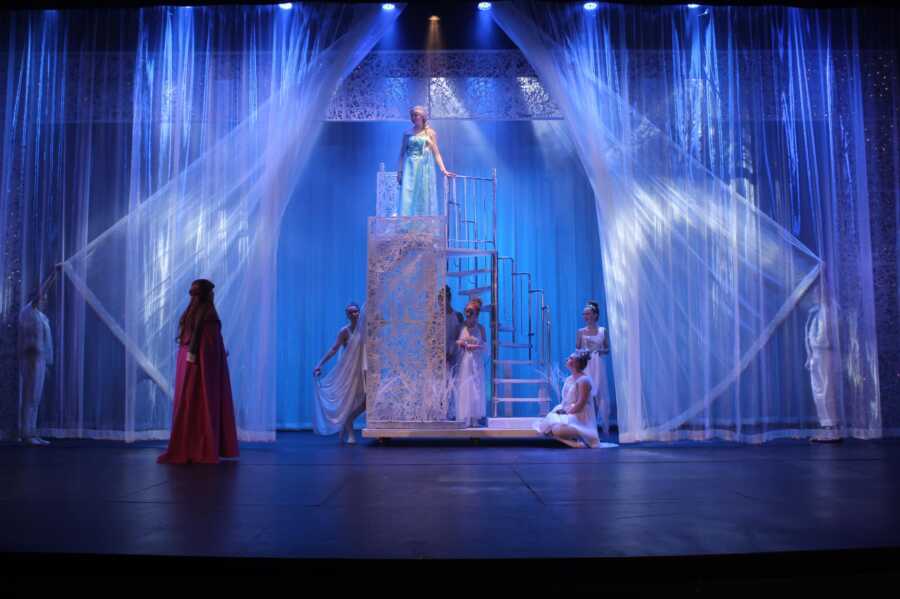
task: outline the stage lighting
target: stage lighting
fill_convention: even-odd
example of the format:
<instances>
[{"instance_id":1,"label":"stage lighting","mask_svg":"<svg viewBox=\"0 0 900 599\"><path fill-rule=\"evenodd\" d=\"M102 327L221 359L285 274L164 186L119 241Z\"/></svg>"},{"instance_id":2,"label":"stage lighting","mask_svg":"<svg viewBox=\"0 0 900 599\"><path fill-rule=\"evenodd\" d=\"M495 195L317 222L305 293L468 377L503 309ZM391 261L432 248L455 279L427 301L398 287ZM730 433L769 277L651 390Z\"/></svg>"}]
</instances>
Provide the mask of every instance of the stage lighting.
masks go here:
<instances>
[{"instance_id":1,"label":"stage lighting","mask_svg":"<svg viewBox=\"0 0 900 599\"><path fill-rule=\"evenodd\" d=\"M433 15L429 17L429 21L433 22L434 23L439 21L440 19L437 15Z\"/></svg>"},{"instance_id":2,"label":"stage lighting","mask_svg":"<svg viewBox=\"0 0 900 599\"><path fill-rule=\"evenodd\" d=\"M292 3L279 3L277 6L283 10L291 10L292 8Z\"/></svg>"},{"instance_id":3,"label":"stage lighting","mask_svg":"<svg viewBox=\"0 0 900 599\"><path fill-rule=\"evenodd\" d=\"M391 11L395 9L396 8L395 4L391 3L385 3L383 4L382 5L382 9L386 11Z\"/></svg>"},{"instance_id":4,"label":"stage lighting","mask_svg":"<svg viewBox=\"0 0 900 599\"><path fill-rule=\"evenodd\" d=\"M492 6L490 2L479 2L477 6L479 10L484 11L489 10Z\"/></svg>"},{"instance_id":5,"label":"stage lighting","mask_svg":"<svg viewBox=\"0 0 900 599\"><path fill-rule=\"evenodd\" d=\"M583 6L584 10L591 11L595 10L599 7L597 2L585 2Z\"/></svg>"},{"instance_id":6,"label":"stage lighting","mask_svg":"<svg viewBox=\"0 0 900 599\"><path fill-rule=\"evenodd\" d=\"M690 9L695 9L700 7L700 5L698 4L689 4L686 6Z\"/></svg>"}]
</instances>

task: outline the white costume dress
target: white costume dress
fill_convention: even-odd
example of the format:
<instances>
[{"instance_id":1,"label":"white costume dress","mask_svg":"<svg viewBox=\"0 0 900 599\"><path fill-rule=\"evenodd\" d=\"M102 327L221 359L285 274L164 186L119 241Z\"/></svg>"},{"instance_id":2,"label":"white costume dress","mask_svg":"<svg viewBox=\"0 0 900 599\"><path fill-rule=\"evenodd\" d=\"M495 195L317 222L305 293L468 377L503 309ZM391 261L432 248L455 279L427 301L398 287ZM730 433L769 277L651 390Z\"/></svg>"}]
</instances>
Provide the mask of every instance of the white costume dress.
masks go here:
<instances>
[{"instance_id":1,"label":"white costume dress","mask_svg":"<svg viewBox=\"0 0 900 599\"><path fill-rule=\"evenodd\" d=\"M486 399L484 385L484 367L483 360L485 339L483 334L481 325L477 325L472 331L464 323L460 328L458 340L481 344L481 348L473 350L460 349L458 353L455 384L456 420L462 422L466 422L468 426L479 426L479 420L486 416Z\"/></svg>"},{"instance_id":2,"label":"white costume dress","mask_svg":"<svg viewBox=\"0 0 900 599\"><path fill-rule=\"evenodd\" d=\"M806 337L807 360L805 366L809 369L813 397L819 422L822 427L835 427L839 425L838 402L838 386L840 382L839 357L832 347L829 328L834 320L834 314L821 304L817 304L810 309L806 324Z\"/></svg>"},{"instance_id":3,"label":"white costume dress","mask_svg":"<svg viewBox=\"0 0 900 599\"><path fill-rule=\"evenodd\" d=\"M576 440L566 438L554 437L562 442L573 447L583 447L595 448L600 445L593 399L593 391L589 394L589 398L580 411L573 413L566 413L577 403L578 397L577 391L578 382L570 375L565 381L562 392L562 402L543 418L537 421L534 425L535 430L545 435L554 436L553 429L555 425L565 425L576 430L582 445ZM592 386L592 382L588 375L584 375L578 380L585 380L587 384Z\"/></svg>"},{"instance_id":4,"label":"white costume dress","mask_svg":"<svg viewBox=\"0 0 900 599\"><path fill-rule=\"evenodd\" d=\"M598 327L598 332L594 335L589 335L583 330L581 334L582 345L581 349L585 349L591 352L591 356L584 373L591 377L595 405L597 410L597 419L602 425L605 434L609 434L610 404L609 391L606 368L605 358L609 350L607 331L604 327Z\"/></svg>"},{"instance_id":5,"label":"white costume dress","mask_svg":"<svg viewBox=\"0 0 900 599\"><path fill-rule=\"evenodd\" d=\"M313 424L315 432L322 435L328 435L340 432L350 416L365 408L365 393L365 307L360 312L356 327L350 335L346 345L339 354L337 365L325 375L315 379L315 401L313 413Z\"/></svg>"},{"instance_id":6,"label":"white costume dress","mask_svg":"<svg viewBox=\"0 0 900 599\"><path fill-rule=\"evenodd\" d=\"M28 303L20 313L18 327L18 348L19 366L22 389L22 400L19 413L19 436L26 440L36 437L36 423L39 405L42 397L46 367L53 364L53 344L49 321L41 311Z\"/></svg>"}]
</instances>

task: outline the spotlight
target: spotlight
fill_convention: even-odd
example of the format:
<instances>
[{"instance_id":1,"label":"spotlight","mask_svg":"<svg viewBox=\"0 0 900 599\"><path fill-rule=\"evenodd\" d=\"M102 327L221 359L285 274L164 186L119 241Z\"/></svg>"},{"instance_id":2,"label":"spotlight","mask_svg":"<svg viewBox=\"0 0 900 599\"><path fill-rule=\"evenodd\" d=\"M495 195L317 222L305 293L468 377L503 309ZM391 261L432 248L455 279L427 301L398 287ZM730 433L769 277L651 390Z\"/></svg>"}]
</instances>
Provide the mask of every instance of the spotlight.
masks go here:
<instances>
[{"instance_id":1,"label":"spotlight","mask_svg":"<svg viewBox=\"0 0 900 599\"><path fill-rule=\"evenodd\" d=\"M490 2L479 2L477 6L479 10L484 11L489 10L492 6Z\"/></svg>"},{"instance_id":2,"label":"spotlight","mask_svg":"<svg viewBox=\"0 0 900 599\"><path fill-rule=\"evenodd\" d=\"M396 6L392 3L386 3L382 4L382 10L386 11L390 11L395 10Z\"/></svg>"},{"instance_id":3,"label":"spotlight","mask_svg":"<svg viewBox=\"0 0 900 599\"><path fill-rule=\"evenodd\" d=\"M698 4L687 4L687 8L691 9L695 9L700 7L700 5Z\"/></svg>"},{"instance_id":4,"label":"spotlight","mask_svg":"<svg viewBox=\"0 0 900 599\"><path fill-rule=\"evenodd\" d=\"M583 6L584 10L591 11L595 10L599 7L597 2L585 2Z\"/></svg>"},{"instance_id":5,"label":"spotlight","mask_svg":"<svg viewBox=\"0 0 900 599\"><path fill-rule=\"evenodd\" d=\"M436 15L431 15L433 16L429 17L429 21L433 22L437 22L441 19Z\"/></svg>"},{"instance_id":6,"label":"spotlight","mask_svg":"<svg viewBox=\"0 0 900 599\"><path fill-rule=\"evenodd\" d=\"M292 8L292 3L279 3L277 6L283 10L291 10Z\"/></svg>"}]
</instances>

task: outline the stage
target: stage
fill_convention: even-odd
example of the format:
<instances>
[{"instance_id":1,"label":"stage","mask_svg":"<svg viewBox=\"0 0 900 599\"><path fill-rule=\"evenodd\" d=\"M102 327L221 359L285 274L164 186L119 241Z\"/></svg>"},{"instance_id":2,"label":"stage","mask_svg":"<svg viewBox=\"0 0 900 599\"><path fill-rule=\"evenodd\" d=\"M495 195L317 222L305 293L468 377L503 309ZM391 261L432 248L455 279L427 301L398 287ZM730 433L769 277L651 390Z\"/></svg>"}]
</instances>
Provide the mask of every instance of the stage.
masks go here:
<instances>
[{"instance_id":1,"label":"stage","mask_svg":"<svg viewBox=\"0 0 900 599\"><path fill-rule=\"evenodd\" d=\"M6 564L58 564L52 568L59 575L67 564L97 564L99 574L113 565L140 575L143 557L287 558L291 560L163 561L179 571L246 571L261 567L282 570L338 559L434 560L490 558L479 569L514 567L529 575L529 560L578 558L579 568L597 572L584 581L603 585L658 584L661 580L619 580L626 558L677 557L693 561L700 577L730 576L714 560L735 567L735 554L793 554L794 563L828 563L804 552L827 552L850 568L852 550L900 547L900 444L897 440L820 445L790 440L755 447L721 443L642 444L596 451L574 451L554 442L483 440L477 445L459 441L368 441L350 447L307 433L280 433L276 444L243 444L240 462L209 466L178 467L155 464L164 444L58 441L46 448L5 447L2 454L0 545ZM863 561L877 570L877 550ZM746 578L766 578L763 571L744 572ZM510 582L514 586L528 582L527 576ZM848 569L830 574L847 576Z\"/></svg>"}]
</instances>

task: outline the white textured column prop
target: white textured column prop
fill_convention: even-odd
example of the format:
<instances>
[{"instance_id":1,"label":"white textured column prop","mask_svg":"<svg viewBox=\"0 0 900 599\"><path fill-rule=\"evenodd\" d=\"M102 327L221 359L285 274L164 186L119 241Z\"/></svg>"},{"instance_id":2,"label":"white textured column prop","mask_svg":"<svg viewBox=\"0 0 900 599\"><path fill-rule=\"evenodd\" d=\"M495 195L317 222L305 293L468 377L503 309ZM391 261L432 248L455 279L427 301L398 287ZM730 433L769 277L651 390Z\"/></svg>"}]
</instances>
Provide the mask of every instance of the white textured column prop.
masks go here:
<instances>
[{"instance_id":1,"label":"white textured column prop","mask_svg":"<svg viewBox=\"0 0 900 599\"><path fill-rule=\"evenodd\" d=\"M370 217L368 231L367 311L366 333L367 390L367 426L371 429L441 429L458 427L453 421L445 357L445 328L444 311L438 295L445 282L446 225L442 217L423 216L392 218Z\"/></svg>"}]
</instances>

